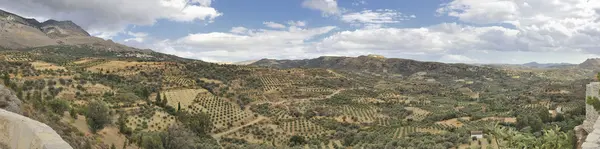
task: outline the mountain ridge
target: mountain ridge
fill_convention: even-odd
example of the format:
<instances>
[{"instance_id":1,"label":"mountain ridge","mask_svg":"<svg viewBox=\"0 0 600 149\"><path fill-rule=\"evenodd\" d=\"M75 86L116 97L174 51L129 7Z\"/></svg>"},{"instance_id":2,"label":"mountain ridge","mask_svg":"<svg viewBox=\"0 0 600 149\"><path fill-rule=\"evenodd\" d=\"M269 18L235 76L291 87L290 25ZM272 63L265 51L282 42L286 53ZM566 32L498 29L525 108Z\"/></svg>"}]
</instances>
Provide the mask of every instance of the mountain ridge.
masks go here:
<instances>
[{"instance_id":1,"label":"mountain ridge","mask_svg":"<svg viewBox=\"0 0 600 149\"><path fill-rule=\"evenodd\" d=\"M69 20L59 21L51 19L43 22L40 22L35 19L23 17L13 13L2 10L0 10L0 47L7 49L20 49L58 45L92 45L98 49L112 51L146 51L116 43L110 40L104 40L104 39L92 36L80 26Z\"/></svg>"},{"instance_id":2,"label":"mountain ridge","mask_svg":"<svg viewBox=\"0 0 600 149\"><path fill-rule=\"evenodd\" d=\"M479 66L464 64L449 64L437 62L426 62L408 59L394 58L386 58L369 56L347 57L322 56L314 59L292 60L284 60L262 59L249 65L253 66L266 67L283 69L296 68L319 68L339 70L372 74L381 75L392 75L411 76L415 74L426 73L435 78L478 78L482 79L486 77L490 77L494 76L499 77L506 77L507 75L494 68L483 66Z\"/></svg>"}]
</instances>

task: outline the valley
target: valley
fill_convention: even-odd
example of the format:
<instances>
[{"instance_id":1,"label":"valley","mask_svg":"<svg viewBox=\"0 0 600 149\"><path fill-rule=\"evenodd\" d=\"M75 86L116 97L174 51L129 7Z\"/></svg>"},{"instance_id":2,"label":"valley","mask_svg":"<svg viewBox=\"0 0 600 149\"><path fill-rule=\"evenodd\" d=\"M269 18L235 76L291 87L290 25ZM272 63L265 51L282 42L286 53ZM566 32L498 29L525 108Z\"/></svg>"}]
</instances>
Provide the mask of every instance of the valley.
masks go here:
<instances>
[{"instance_id":1,"label":"valley","mask_svg":"<svg viewBox=\"0 0 600 149\"><path fill-rule=\"evenodd\" d=\"M574 146L575 127L582 124L585 117L586 84L595 81L599 66L598 59L591 59L579 65L562 64L496 65L481 65L454 63L427 62L374 55L347 57L324 56L312 59L296 60L283 60L265 59L240 63L224 64L212 63L129 47L92 36L72 22L50 20L42 23L0 11L0 29L7 30L0 34L0 74L3 85L11 89L23 103L21 107L23 115L48 125L75 149L142 148L151 149L236 148L296 148L327 149L350 148L417 148L421 149L504 148L521 148L523 144L538 147ZM28 37L41 40L34 43L23 42ZM19 29L25 30L28 36L21 36Z\"/></svg>"}]
</instances>

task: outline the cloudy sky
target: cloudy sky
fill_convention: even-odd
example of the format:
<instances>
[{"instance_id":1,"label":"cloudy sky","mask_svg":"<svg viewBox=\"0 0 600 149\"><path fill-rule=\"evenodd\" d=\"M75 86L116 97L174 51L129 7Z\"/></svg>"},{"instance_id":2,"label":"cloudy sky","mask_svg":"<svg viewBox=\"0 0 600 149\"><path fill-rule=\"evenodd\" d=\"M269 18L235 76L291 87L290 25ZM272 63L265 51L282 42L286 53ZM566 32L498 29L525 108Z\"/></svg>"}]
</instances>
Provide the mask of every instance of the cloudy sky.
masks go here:
<instances>
[{"instance_id":1,"label":"cloudy sky","mask_svg":"<svg viewBox=\"0 0 600 149\"><path fill-rule=\"evenodd\" d=\"M563 62L580 63L586 59L600 56L600 0L594 0L0 0L0 8L12 12L41 20L51 18L61 20L71 20L83 27L95 36L116 41L129 45L184 57L216 62L231 62L265 58L286 59L296 59L313 58L324 55L337 56L355 56L371 54L383 55L387 57L404 58L429 61L473 63L525 63L535 61L543 63Z\"/></svg>"}]
</instances>

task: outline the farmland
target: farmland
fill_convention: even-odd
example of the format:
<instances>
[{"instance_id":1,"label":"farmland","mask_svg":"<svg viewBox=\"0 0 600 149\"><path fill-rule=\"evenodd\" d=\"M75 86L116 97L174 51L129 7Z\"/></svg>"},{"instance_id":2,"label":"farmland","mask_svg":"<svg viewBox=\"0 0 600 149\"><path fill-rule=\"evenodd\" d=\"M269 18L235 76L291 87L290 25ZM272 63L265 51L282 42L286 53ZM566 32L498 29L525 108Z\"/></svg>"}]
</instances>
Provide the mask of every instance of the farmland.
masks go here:
<instances>
[{"instance_id":1,"label":"farmland","mask_svg":"<svg viewBox=\"0 0 600 149\"><path fill-rule=\"evenodd\" d=\"M144 136L158 136L170 133L197 136L196 144L213 148L267 148L271 147L346 148L382 148L386 145L402 148L421 146L425 148L463 148L471 146L489 146L488 138L472 141L469 132L482 131L491 137L497 127L506 126L525 131L539 131L557 125L570 129L579 120L582 101L575 100L580 93L578 86L554 85L552 89L528 87L522 84L542 84L546 81L553 81L519 72L509 75L501 71L490 70L478 73L487 74L485 78L479 78L475 75L456 78L437 73L414 72L403 75L321 68L290 68L280 69L250 66L214 64L157 54L144 54L152 57L128 57L137 53L101 53L102 56L86 54L76 55L68 49L48 52L49 48L33 50L29 53L11 52L0 53L6 62L0 62L1 74L8 73L7 86L11 86L25 102L28 112L41 116L54 115L64 109L66 113L74 112L74 116L63 114L58 122L46 119L52 127L73 130L66 132L69 140L82 140L97 148L105 147L114 144L122 145L129 144L126 148L138 148L140 143L152 139ZM87 121L95 115L86 112L91 104L100 103L107 108L106 114L110 121L101 128L94 128ZM41 52L52 53L47 57L40 58ZM548 111L555 111L549 118L544 118ZM506 86L522 86L509 90ZM524 117L521 113L536 113ZM517 80L511 76L521 76Z\"/></svg>"}]
</instances>

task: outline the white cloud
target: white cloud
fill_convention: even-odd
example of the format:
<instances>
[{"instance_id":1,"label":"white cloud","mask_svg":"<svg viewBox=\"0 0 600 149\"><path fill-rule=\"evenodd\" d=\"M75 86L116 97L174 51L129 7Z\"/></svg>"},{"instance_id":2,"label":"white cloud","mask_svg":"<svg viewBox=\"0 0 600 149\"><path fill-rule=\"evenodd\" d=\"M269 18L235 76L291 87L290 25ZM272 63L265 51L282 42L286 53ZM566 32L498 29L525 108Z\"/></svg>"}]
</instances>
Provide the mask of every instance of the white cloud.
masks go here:
<instances>
[{"instance_id":1,"label":"white cloud","mask_svg":"<svg viewBox=\"0 0 600 149\"><path fill-rule=\"evenodd\" d=\"M92 34L102 37L109 38L123 31L129 25L152 25L159 19L166 19L181 22L188 22L198 20L211 22L217 17L223 15L214 8L210 6L212 0L146 0L142 1L136 0L87 0L83 1L79 0L0 0L0 9L26 16L34 16L42 18L51 18L59 20L71 20L81 26Z\"/></svg>"},{"instance_id":2,"label":"white cloud","mask_svg":"<svg viewBox=\"0 0 600 149\"><path fill-rule=\"evenodd\" d=\"M244 34L248 32L249 30L247 28L243 27L233 27L230 31L231 33Z\"/></svg>"},{"instance_id":3,"label":"white cloud","mask_svg":"<svg viewBox=\"0 0 600 149\"><path fill-rule=\"evenodd\" d=\"M600 46L600 9L600 1L586 0L555 0L551 1L541 0L492 0L484 2L473 0L455 0L444 5L436 11L440 14L455 17L462 21L471 23L482 24L504 23L513 25L518 32L514 39L503 39L503 41L513 40L518 46L513 49L505 48L504 50L540 51L553 52L557 51L586 52L598 53L598 49ZM490 35L483 38L500 38ZM501 41L495 46L504 46Z\"/></svg>"},{"instance_id":4,"label":"white cloud","mask_svg":"<svg viewBox=\"0 0 600 149\"><path fill-rule=\"evenodd\" d=\"M308 8L321 11L324 16L335 15L341 14L340 13L340 9L336 0L304 0L302 4L302 6Z\"/></svg>"},{"instance_id":5,"label":"white cloud","mask_svg":"<svg viewBox=\"0 0 600 149\"><path fill-rule=\"evenodd\" d=\"M440 58L439 61L450 63L472 63L477 62L477 60L470 58L466 56L461 55L447 54L449 55L445 55Z\"/></svg>"},{"instance_id":6,"label":"white cloud","mask_svg":"<svg viewBox=\"0 0 600 149\"><path fill-rule=\"evenodd\" d=\"M308 56L307 53L314 52L312 46L314 43L310 41L317 36L323 35L332 31L337 27L329 26L304 29L292 26L285 30L254 29L252 30L242 27L233 28L231 32L236 34L219 32L191 34L185 37L171 41L164 41L160 43L162 45L156 45L158 51L190 58L196 58L211 61L238 61L252 59L259 59L267 57L272 58L290 58Z\"/></svg>"},{"instance_id":7,"label":"white cloud","mask_svg":"<svg viewBox=\"0 0 600 149\"><path fill-rule=\"evenodd\" d=\"M135 33L137 32L127 32L128 35L133 37L134 38L130 38L123 40L126 42L135 41L140 43L145 41L145 39L148 35L147 33L139 32Z\"/></svg>"},{"instance_id":8,"label":"white cloud","mask_svg":"<svg viewBox=\"0 0 600 149\"><path fill-rule=\"evenodd\" d=\"M288 25L293 26L303 27L307 25L308 24L304 21L288 21Z\"/></svg>"},{"instance_id":9,"label":"white cloud","mask_svg":"<svg viewBox=\"0 0 600 149\"><path fill-rule=\"evenodd\" d=\"M380 9L375 11L371 10L364 10L360 12L348 13L342 15L341 20L347 23L354 24L352 25L363 26L361 25L368 26L379 26L374 28L378 28L382 26L382 24L388 24L397 23L401 21L408 20L417 16L408 16L394 10L386 9Z\"/></svg>"},{"instance_id":10,"label":"white cloud","mask_svg":"<svg viewBox=\"0 0 600 149\"><path fill-rule=\"evenodd\" d=\"M368 3L364 0L354 0L356 1L352 2L352 5L355 6L365 5Z\"/></svg>"},{"instance_id":11,"label":"white cloud","mask_svg":"<svg viewBox=\"0 0 600 149\"><path fill-rule=\"evenodd\" d=\"M273 22L264 22L262 23L268 27L278 29L282 29L287 27L285 25Z\"/></svg>"}]
</instances>

